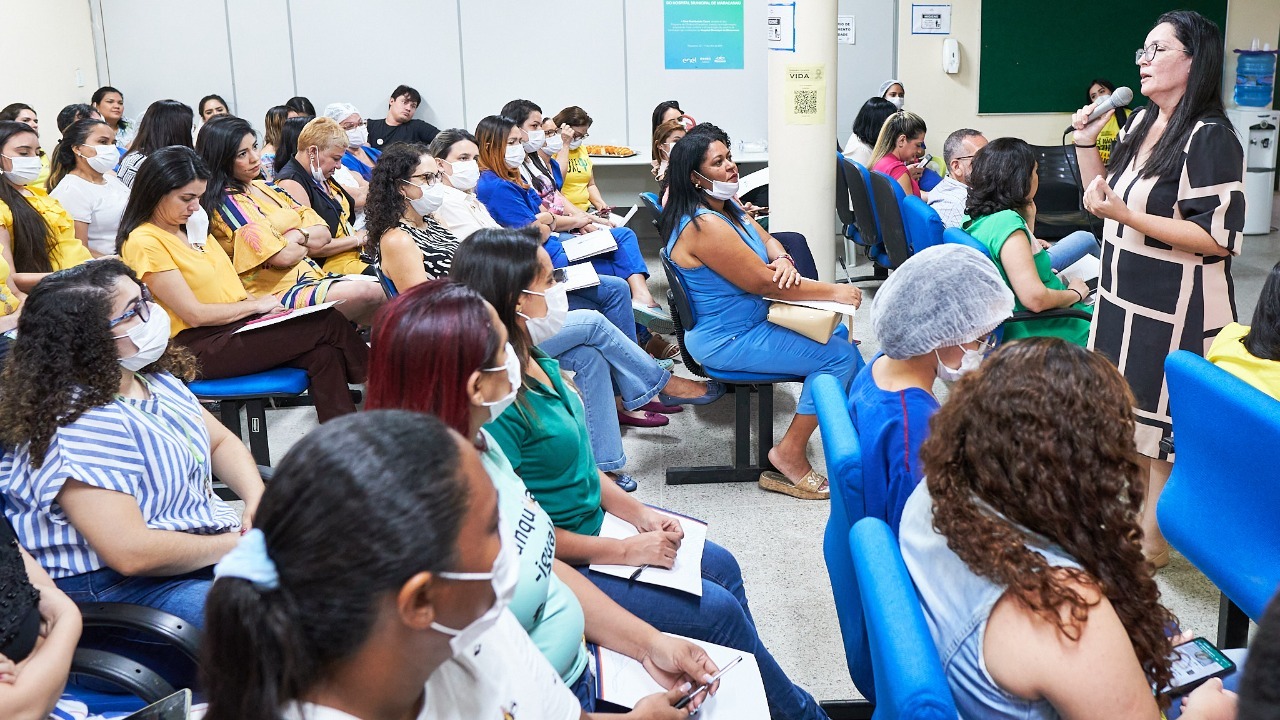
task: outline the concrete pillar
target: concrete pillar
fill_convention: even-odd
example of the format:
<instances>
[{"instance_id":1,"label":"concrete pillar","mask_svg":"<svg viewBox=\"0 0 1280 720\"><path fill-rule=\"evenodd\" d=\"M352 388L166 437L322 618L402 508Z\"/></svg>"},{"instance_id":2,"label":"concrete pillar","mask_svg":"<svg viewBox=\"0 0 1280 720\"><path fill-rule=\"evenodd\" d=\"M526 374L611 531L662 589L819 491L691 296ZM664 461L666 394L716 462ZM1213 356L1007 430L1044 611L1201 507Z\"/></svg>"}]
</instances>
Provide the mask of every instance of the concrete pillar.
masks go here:
<instances>
[{"instance_id":1,"label":"concrete pillar","mask_svg":"<svg viewBox=\"0 0 1280 720\"><path fill-rule=\"evenodd\" d=\"M768 86L769 98L768 132L770 228L779 231L793 231L804 234L813 253L821 280L831 282L835 276L835 160L837 93L837 0L801 0L795 4L795 52L769 50ZM796 89L803 93L814 88L823 88L817 114L795 113L812 107L810 93L801 97L797 108ZM810 70L807 80L788 70ZM811 76L813 68L821 68L821 81Z\"/></svg>"}]
</instances>

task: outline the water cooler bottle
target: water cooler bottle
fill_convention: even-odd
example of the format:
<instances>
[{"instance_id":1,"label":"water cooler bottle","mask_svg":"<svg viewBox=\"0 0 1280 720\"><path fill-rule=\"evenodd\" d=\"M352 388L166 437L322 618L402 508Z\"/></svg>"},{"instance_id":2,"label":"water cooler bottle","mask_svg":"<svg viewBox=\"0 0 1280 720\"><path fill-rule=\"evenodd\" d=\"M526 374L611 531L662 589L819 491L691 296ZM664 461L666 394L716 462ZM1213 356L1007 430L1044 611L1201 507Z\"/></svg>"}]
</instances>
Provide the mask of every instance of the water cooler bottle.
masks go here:
<instances>
[{"instance_id":1,"label":"water cooler bottle","mask_svg":"<svg viewBox=\"0 0 1280 720\"><path fill-rule=\"evenodd\" d=\"M1227 110L1227 114L1240 139L1245 154L1245 183L1246 213L1244 234L1264 234L1269 233L1274 195L1272 191L1277 165L1278 126L1280 122L1280 112L1264 108L1236 107Z\"/></svg>"}]
</instances>

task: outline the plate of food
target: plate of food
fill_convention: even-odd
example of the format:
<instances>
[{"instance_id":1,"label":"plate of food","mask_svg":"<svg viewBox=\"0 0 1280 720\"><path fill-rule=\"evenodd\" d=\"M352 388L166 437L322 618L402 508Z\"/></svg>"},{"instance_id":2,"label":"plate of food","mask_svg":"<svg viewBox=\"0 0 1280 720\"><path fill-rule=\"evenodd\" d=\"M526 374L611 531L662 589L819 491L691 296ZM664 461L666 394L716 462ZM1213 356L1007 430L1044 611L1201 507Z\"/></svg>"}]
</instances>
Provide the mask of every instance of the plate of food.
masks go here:
<instances>
[{"instance_id":1,"label":"plate of food","mask_svg":"<svg viewBox=\"0 0 1280 720\"><path fill-rule=\"evenodd\" d=\"M623 158L635 156L637 154L635 150L625 146L607 145L586 145L588 153L591 157L614 158Z\"/></svg>"}]
</instances>

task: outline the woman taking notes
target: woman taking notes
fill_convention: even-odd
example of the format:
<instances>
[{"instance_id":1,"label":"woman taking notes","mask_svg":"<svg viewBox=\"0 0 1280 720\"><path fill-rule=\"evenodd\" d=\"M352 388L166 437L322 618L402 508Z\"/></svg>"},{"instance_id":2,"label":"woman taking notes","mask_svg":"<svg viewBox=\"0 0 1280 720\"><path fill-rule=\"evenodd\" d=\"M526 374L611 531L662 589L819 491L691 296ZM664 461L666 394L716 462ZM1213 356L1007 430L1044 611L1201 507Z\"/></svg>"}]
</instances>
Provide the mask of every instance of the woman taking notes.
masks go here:
<instances>
[{"instance_id":1,"label":"woman taking notes","mask_svg":"<svg viewBox=\"0 0 1280 720\"><path fill-rule=\"evenodd\" d=\"M1244 218L1243 152L1220 101L1223 52L1221 30L1196 12L1177 11L1161 15L1136 55L1142 91L1152 102L1131 115L1105 167L1095 145L1112 112L1087 122L1094 105L1084 107L1073 116L1074 139L1088 211L1104 219L1102 275L1089 346L1111 358L1128 381L1135 397L1136 441L1147 476L1147 500L1143 513L1144 551L1159 568L1168 562L1168 547L1156 523L1154 508L1173 465L1173 453L1160 445L1172 435L1164 368L1165 357L1180 348L1203 355L1221 329L1237 319L1231 280L1231 256L1240 253Z\"/></svg>"}]
</instances>

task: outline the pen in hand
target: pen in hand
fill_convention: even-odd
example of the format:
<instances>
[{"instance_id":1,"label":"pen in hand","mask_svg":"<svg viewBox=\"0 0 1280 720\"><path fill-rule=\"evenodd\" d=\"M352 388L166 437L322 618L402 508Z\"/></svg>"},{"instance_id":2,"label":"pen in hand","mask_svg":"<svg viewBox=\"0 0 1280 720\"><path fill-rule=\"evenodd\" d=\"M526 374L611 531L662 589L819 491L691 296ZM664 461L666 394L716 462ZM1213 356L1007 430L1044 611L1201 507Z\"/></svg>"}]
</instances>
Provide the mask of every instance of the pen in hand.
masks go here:
<instances>
[{"instance_id":1,"label":"pen in hand","mask_svg":"<svg viewBox=\"0 0 1280 720\"><path fill-rule=\"evenodd\" d=\"M651 567L649 564L643 564L634 571L629 577L629 581L632 582L636 581L641 573L645 570Z\"/></svg>"},{"instance_id":2,"label":"pen in hand","mask_svg":"<svg viewBox=\"0 0 1280 720\"><path fill-rule=\"evenodd\" d=\"M706 691L720 679L723 675L742 661L743 657L740 655L723 667L714 675L710 677L708 682L696 688L681 698L674 706L675 709L683 709L699 695Z\"/></svg>"}]
</instances>

